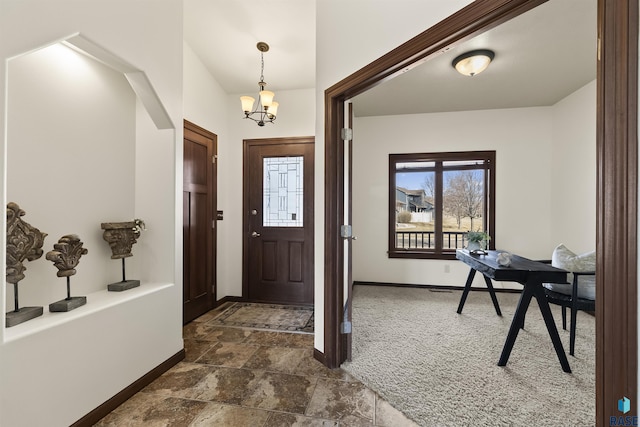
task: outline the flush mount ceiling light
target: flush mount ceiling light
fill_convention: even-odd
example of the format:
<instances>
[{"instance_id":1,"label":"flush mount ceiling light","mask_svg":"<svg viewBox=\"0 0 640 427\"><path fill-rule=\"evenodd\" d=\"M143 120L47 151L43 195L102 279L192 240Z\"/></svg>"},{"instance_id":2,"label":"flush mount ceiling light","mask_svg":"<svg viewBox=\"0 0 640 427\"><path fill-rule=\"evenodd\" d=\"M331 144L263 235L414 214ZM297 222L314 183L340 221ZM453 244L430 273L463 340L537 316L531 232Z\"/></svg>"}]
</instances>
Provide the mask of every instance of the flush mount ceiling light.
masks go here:
<instances>
[{"instance_id":1,"label":"flush mount ceiling light","mask_svg":"<svg viewBox=\"0 0 640 427\"><path fill-rule=\"evenodd\" d=\"M259 93L257 105L253 110L255 99L249 96L241 96L240 98L245 118L255 121L259 126L263 126L267 123L272 123L276 118L279 103L273 100L275 93L265 90L267 84L264 81L264 63L263 54L269 50L268 44L264 42L259 42L256 48L260 51L261 59L261 70L260 81L258 82L259 88Z\"/></svg>"},{"instance_id":2,"label":"flush mount ceiling light","mask_svg":"<svg viewBox=\"0 0 640 427\"><path fill-rule=\"evenodd\" d=\"M473 50L460 55L453 60L452 64L455 69L460 73L467 76L473 76L480 73L486 69L495 56L494 51L483 49L481 50Z\"/></svg>"}]
</instances>

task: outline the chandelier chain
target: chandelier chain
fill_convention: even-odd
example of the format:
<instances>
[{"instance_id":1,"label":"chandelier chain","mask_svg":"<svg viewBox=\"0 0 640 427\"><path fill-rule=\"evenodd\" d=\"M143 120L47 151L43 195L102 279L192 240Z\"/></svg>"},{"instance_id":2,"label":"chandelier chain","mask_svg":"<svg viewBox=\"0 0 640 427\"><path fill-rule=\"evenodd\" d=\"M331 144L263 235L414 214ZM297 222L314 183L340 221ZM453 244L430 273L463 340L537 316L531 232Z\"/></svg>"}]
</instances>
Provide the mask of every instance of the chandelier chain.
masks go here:
<instances>
[{"instance_id":1,"label":"chandelier chain","mask_svg":"<svg viewBox=\"0 0 640 427\"><path fill-rule=\"evenodd\" d=\"M263 52L261 52L261 69L260 82L263 83L264 81L264 59Z\"/></svg>"}]
</instances>

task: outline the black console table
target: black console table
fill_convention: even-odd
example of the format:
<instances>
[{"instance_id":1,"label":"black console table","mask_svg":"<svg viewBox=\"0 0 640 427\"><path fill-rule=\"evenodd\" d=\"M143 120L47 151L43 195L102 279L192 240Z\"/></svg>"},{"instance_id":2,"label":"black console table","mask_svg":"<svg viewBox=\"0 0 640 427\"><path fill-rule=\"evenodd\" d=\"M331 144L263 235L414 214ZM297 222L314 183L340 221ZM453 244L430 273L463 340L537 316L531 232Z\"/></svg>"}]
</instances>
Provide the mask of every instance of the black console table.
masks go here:
<instances>
[{"instance_id":1,"label":"black console table","mask_svg":"<svg viewBox=\"0 0 640 427\"><path fill-rule=\"evenodd\" d=\"M531 299L535 296L560 363L564 372L571 372L569 364L563 347L548 303L543 288L542 283L566 283L567 271L553 267L549 265L512 254L511 263L508 267L501 266L497 262L498 251L487 251L485 255L475 255L466 250L458 249L456 253L456 258L462 261L471 268L457 312L461 313L476 271L482 273L492 298L497 314L501 315L497 300L491 283L491 279L499 281L511 281L521 283L524 287L499 360L498 365L502 367L506 365L520 328L524 325L525 316Z\"/></svg>"}]
</instances>

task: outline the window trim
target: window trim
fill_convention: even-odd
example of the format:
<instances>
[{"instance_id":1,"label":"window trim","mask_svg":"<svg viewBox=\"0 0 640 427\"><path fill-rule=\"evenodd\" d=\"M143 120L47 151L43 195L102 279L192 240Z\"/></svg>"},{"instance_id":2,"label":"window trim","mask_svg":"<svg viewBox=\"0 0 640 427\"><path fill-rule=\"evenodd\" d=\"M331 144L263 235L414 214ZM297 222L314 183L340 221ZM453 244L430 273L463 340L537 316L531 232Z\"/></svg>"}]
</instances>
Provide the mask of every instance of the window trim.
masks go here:
<instances>
[{"instance_id":1,"label":"window trim","mask_svg":"<svg viewBox=\"0 0 640 427\"><path fill-rule=\"evenodd\" d=\"M396 164L410 162L421 162L436 161L436 188L442 189L443 168L440 162L445 161L482 160L486 161L484 187L485 195L485 211L483 218L485 230L491 237L489 244L489 249L495 249L495 173L496 153L495 149L486 151L472 151L450 152L420 153L389 154L389 190L388 213L388 258L428 259L455 259L455 250L439 248L431 249L400 249L395 247L396 230L395 226L396 210ZM435 211L436 235L442 235L442 209L438 207ZM442 207L442 190L435 193L434 206Z\"/></svg>"}]
</instances>

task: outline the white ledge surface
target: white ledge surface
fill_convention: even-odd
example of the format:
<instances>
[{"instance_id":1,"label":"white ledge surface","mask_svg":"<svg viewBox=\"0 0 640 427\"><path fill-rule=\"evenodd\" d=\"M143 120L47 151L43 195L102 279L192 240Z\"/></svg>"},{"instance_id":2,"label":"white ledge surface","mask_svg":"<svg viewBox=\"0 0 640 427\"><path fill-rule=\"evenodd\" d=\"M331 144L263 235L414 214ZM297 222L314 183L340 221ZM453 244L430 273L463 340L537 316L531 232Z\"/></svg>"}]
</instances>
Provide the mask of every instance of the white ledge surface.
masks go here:
<instances>
[{"instance_id":1,"label":"white ledge surface","mask_svg":"<svg viewBox=\"0 0 640 427\"><path fill-rule=\"evenodd\" d=\"M86 295L87 299L87 304L68 312L61 312L53 313L48 311L48 305L43 307L44 312L41 316L4 330L4 344L21 339L28 336L74 321L121 304L130 301L152 294L173 286L171 283L143 283L138 287L120 292L111 292L106 289Z\"/></svg>"}]
</instances>

